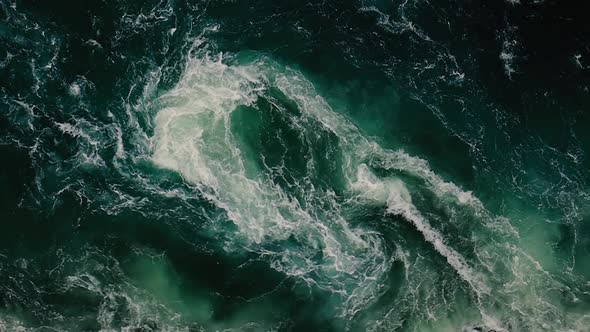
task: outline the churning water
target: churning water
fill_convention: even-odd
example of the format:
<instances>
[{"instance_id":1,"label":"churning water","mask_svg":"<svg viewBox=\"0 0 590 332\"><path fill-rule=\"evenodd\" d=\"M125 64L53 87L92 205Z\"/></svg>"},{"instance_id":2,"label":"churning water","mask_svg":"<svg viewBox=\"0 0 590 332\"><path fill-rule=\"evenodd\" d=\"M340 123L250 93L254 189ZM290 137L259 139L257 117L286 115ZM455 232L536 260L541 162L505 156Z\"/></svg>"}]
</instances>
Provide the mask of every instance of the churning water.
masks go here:
<instances>
[{"instance_id":1,"label":"churning water","mask_svg":"<svg viewBox=\"0 0 590 332\"><path fill-rule=\"evenodd\" d=\"M492 5L477 1L173 1L64 1L0 0L0 331L590 331L590 219L589 172L590 40L578 13L583 9L560 6L550 1L498 1Z\"/></svg>"}]
</instances>

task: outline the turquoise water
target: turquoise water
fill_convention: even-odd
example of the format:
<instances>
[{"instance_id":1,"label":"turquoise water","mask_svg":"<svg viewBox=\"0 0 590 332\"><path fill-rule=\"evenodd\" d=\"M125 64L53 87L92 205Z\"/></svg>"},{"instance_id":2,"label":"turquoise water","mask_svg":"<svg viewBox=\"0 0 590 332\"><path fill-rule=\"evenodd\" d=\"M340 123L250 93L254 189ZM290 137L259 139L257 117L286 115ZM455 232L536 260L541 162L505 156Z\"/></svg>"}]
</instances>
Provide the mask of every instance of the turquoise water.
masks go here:
<instances>
[{"instance_id":1,"label":"turquoise water","mask_svg":"<svg viewBox=\"0 0 590 332\"><path fill-rule=\"evenodd\" d=\"M0 331L590 331L590 209L588 158L589 53L587 33L577 25L581 9L548 2L508 1L485 5L479 2L371 1L88 1L83 3L1 0L0 5L0 153Z\"/></svg>"}]
</instances>

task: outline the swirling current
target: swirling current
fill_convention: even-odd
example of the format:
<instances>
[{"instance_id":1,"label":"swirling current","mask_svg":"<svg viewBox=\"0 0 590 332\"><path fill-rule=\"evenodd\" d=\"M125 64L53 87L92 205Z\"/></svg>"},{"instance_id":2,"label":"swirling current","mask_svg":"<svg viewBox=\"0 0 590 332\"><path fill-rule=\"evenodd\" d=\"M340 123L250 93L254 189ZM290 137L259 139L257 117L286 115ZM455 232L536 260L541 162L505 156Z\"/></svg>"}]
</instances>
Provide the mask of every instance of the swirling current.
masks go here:
<instances>
[{"instance_id":1,"label":"swirling current","mask_svg":"<svg viewBox=\"0 0 590 332\"><path fill-rule=\"evenodd\" d=\"M94 0L82 1L0 0L0 325L2 331L590 331L590 37L583 3L537 0L460 1L392 0L293 1L289 0Z\"/></svg>"}]
</instances>

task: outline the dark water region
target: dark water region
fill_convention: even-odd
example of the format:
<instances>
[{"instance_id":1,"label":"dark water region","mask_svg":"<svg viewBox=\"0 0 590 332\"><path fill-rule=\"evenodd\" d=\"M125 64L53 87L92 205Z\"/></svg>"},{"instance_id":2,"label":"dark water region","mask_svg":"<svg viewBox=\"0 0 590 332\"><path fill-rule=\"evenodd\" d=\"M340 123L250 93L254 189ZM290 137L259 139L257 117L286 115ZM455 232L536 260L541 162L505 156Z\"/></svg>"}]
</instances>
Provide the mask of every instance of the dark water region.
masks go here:
<instances>
[{"instance_id":1,"label":"dark water region","mask_svg":"<svg viewBox=\"0 0 590 332\"><path fill-rule=\"evenodd\" d=\"M590 139L590 28L585 17L589 7L583 3L543 0L467 1L247 1L101 0L79 1L0 0L0 193L0 331L590 331L590 204L588 195Z\"/></svg>"}]
</instances>

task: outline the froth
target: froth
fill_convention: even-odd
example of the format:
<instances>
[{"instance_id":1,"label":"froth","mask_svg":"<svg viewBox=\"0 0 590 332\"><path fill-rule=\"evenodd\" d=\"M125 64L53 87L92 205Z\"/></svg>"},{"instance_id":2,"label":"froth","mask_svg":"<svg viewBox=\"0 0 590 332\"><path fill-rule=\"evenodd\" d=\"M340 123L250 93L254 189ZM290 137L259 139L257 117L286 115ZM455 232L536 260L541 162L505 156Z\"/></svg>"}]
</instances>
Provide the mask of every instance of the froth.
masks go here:
<instances>
[{"instance_id":1,"label":"froth","mask_svg":"<svg viewBox=\"0 0 590 332\"><path fill-rule=\"evenodd\" d=\"M231 128L231 114L241 106L256 107L256 99L264 98L270 87L276 88L297 105L303 119L313 120L296 122L301 135L313 135L317 124L335 135L343 155L342 172L349 192L356 200L385 206L386 213L400 215L414 226L478 296L490 292L481 278L458 253L446 244L442 235L433 228L412 203L410 192L401 180L389 177L378 177L371 171L372 167L402 170L422 179L437 197L451 199L454 203L479 211L485 210L474 196L451 183L446 182L433 172L425 161L402 152L384 149L364 135L355 125L333 109L316 91L312 83L297 71L280 65L267 58L260 57L241 65L238 58L226 58L203 53L189 59L184 73L177 86L162 96L158 102L161 106L155 118L155 133L152 139L152 157L155 164L180 173L184 179L197 187L201 194L223 210L237 229L235 236L226 237L225 249L255 251L267 258L275 269L341 296L344 304L342 314L349 318L376 299L384 286L385 277L394 258L385 253L383 239L376 233L361 227L351 227L341 205L346 204L332 193L305 186L299 189L307 194L302 198L294 197L273 181L266 169L258 169L256 175L246 171L250 156L241 150ZM219 232L228 232L230 228L222 222L211 224L212 236ZM296 240L297 245L275 245L291 238Z\"/></svg>"},{"instance_id":2,"label":"froth","mask_svg":"<svg viewBox=\"0 0 590 332\"><path fill-rule=\"evenodd\" d=\"M237 233L225 246L227 250L244 250L258 252L268 258L274 268L346 298L347 310L352 310L371 297L385 270L386 259L380 238L368 232L350 228L332 194L308 190L308 199L332 207L333 211L318 213L317 208L290 195L278 185L262 170L254 176L246 172L247 157L239 148L231 129L231 114L240 106L251 106L258 97L264 94L268 87L276 83L275 78L283 79L275 64L269 64L267 59L261 59L249 65L226 65L222 56L214 57L206 54L188 61L186 71L177 86L161 98L162 107L155 119L155 134L153 138L153 160L159 166L177 171L189 182L197 186L201 193L225 211L232 223L237 226ZM277 248L269 244L294 238L299 245ZM213 232L227 232L228 228L222 222L211 226ZM300 76L290 76L291 81L302 80ZM316 105L308 104L305 109L314 109ZM315 102L323 103L318 97Z\"/></svg>"}]
</instances>

